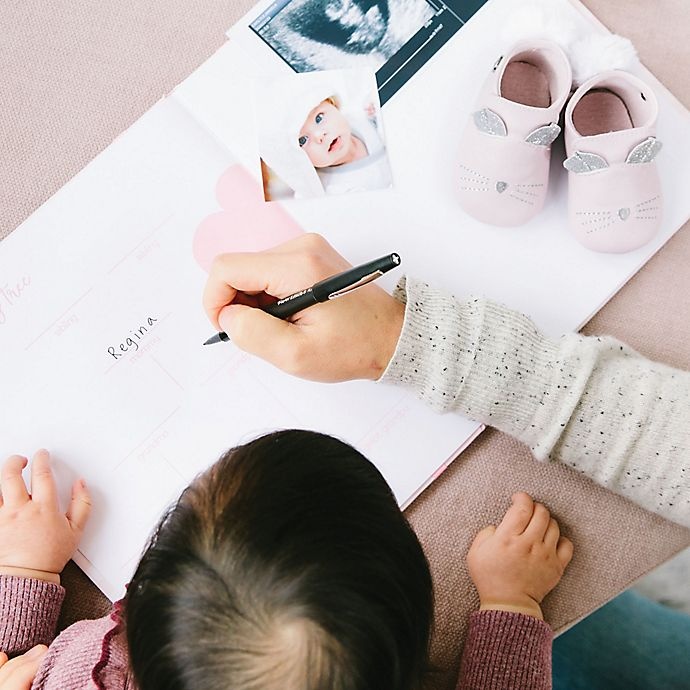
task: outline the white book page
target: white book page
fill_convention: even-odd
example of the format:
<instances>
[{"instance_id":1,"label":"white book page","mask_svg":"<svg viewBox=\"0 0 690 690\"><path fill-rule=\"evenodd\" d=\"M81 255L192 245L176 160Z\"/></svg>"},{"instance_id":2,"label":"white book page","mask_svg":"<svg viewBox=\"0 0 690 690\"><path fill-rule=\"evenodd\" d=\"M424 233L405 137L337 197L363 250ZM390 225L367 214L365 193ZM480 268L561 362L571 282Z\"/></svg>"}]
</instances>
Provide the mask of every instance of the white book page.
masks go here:
<instances>
[{"instance_id":1,"label":"white book page","mask_svg":"<svg viewBox=\"0 0 690 690\"><path fill-rule=\"evenodd\" d=\"M455 417L434 414L403 389L356 382L336 386L310 383L290 377L224 343L204 348L203 341L214 333L199 304L206 275L202 267L218 249L256 249L302 232L298 225L276 205L264 205L259 188L228 152L203 130L173 98L158 103L0 245L0 272L4 282L0 298L0 377L3 393L0 454L30 453L43 446L52 452L62 496L67 496L73 479L84 476L93 496L93 513L75 559L111 600L122 596L154 524L183 488L226 449L277 428L306 428L333 434L355 445L381 469L401 505L408 503L478 430L477 424ZM363 247L362 257L375 258Z\"/></svg>"},{"instance_id":2,"label":"white book page","mask_svg":"<svg viewBox=\"0 0 690 690\"><path fill-rule=\"evenodd\" d=\"M0 453L30 453L41 445L54 452L63 493L76 476L84 476L93 493L95 509L77 560L108 597L119 598L157 517L189 481L228 447L275 428L302 427L332 433L354 444L377 464L405 506L481 428L455 415L435 415L403 390L358 382L334 386L306 383L286 376L224 344L202 349L201 343L212 333L199 305L205 264L215 249L259 248L303 230L321 232L355 264L395 250L403 256L403 270L459 294L485 294L529 314L553 335L578 327L634 273L690 215L690 203L681 186L690 172L688 114L655 82L660 103L659 138L668 143L658 160L665 197L665 221L659 237L641 250L620 256L596 254L581 247L567 232L565 180L556 146L549 202L543 213L525 227L505 230L482 225L465 216L455 200L453 172L459 133L474 104L475 95L500 49L497 30L509 0L492 0L383 107L385 127L395 186L392 190L283 204L260 202L250 93L254 79L291 69L241 25L226 44L167 99L153 108L0 245L0 346L4 404ZM573 16L584 32L601 30L564 0L549 0ZM381 283L390 290L397 276L387 275Z\"/></svg>"},{"instance_id":3,"label":"white book page","mask_svg":"<svg viewBox=\"0 0 690 690\"><path fill-rule=\"evenodd\" d=\"M500 228L482 224L464 213L457 202L459 140L467 118L476 108L476 97L498 56L507 46L505 21L515 10L514 0L489 0L382 108L388 154L393 173L394 189L310 200L294 200L284 204L305 230L321 232L354 261L393 250L401 253L404 271L459 295L473 294L492 298L530 315L546 332L555 336L582 326L690 217L690 198L685 192L685 181L690 178L690 114L639 62L630 70L652 85L659 100L658 138L666 145L657 159L664 197L663 223L659 234L643 248L621 255L595 253L581 246L567 230L567 184L562 137L553 147L549 196L544 210L522 228ZM232 149L258 180L259 171L251 108L253 85L267 78L289 73L292 69L247 25L271 3L263 2L229 32L230 41L176 89L175 96L222 142ZM557 9L581 37L607 31L569 0L542 0L552 11Z\"/></svg>"}]
</instances>

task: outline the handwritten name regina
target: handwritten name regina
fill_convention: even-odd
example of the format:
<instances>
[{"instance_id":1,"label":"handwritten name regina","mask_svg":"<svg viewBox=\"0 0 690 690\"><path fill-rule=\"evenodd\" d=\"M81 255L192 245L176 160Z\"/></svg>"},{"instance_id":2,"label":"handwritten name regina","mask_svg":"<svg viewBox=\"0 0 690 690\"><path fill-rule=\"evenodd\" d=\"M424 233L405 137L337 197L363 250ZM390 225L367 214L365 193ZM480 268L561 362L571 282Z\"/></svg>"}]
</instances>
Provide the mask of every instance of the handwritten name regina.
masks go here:
<instances>
[{"instance_id":1,"label":"handwritten name regina","mask_svg":"<svg viewBox=\"0 0 690 690\"><path fill-rule=\"evenodd\" d=\"M139 348L139 343L159 319L152 317L147 317L146 324L140 326L136 329L131 331L129 335L117 347L113 346L108 346L107 351L114 359L118 359L124 356L124 354L130 351L137 351Z\"/></svg>"}]
</instances>

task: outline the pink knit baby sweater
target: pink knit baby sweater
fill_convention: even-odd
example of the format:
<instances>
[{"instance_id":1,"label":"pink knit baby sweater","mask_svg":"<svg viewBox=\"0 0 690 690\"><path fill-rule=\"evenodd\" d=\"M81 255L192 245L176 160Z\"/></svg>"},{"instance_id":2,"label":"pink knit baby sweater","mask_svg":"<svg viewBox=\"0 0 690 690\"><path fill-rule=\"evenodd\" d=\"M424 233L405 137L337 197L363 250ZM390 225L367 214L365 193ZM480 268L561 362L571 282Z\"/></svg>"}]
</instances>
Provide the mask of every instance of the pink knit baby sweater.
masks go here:
<instances>
[{"instance_id":1,"label":"pink knit baby sweater","mask_svg":"<svg viewBox=\"0 0 690 690\"><path fill-rule=\"evenodd\" d=\"M117 603L109 616L96 620L79 621L54 638L57 621L64 596L64 589L58 585L36 580L0 575L0 648L10 655L19 654L40 643L51 645L32 686L36 690L136 690L129 668L123 628ZM471 614L469 633L463 656L457 690L545 690L551 687L551 628L542 621L526 615L499 611L482 611Z\"/></svg>"}]
</instances>

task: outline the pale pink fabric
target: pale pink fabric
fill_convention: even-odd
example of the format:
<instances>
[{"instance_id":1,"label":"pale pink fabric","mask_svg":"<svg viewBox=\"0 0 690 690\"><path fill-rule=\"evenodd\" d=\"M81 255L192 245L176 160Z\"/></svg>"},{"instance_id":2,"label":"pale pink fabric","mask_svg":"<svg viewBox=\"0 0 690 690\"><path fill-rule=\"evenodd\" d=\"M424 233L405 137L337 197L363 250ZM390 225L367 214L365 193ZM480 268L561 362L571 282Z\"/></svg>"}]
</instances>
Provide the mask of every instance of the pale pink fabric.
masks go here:
<instances>
[{"instance_id":1,"label":"pale pink fabric","mask_svg":"<svg viewBox=\"0 0 690 690\"><path fill-rule=\"evenodd\" d=\"M523 614L503 611L478 611L471 614L469 637L463 655L461 675L456 690L504 690L508 685L514 690L548 690L551 686L551 628L541 620ZM53 641L41 663L32 685L32 690L135 690L135 682L130 669L121 605L118 601L108 615L96 620L81 620L64 631ZM50 644L64 591L60 586L41 581L0 575L0 649L11 655L24 652L37 643Z\"/></svg>"},{"instance_id":2,"label":"pale pink fabric","mask_svg":"<svg viewBox=\"0 0 690 690\"><path fill-rule=\"evenodd\" d=\"M524 224L541 211L547 194L550 162L550 145L560 130L558 122L572 83L571 69L567 56L559 45L548 40L520 41L504 55L489 74L476 101L475 109L465 127L459 144L457 193L460 204L467 213L479 221L495 226L518 226ZM548 143L544 146L536 136L546 128L554 129Z\"/></svg>"},{"instance_id":3,"label":"pale pink fabric","mask_svg":"<svg viewBox=\"0 0 690 690\"><path fill-rule=\"evenodd\" d=\"M640 147L652 148L660 145L656 137L658 106L653 88L633 75L621 70L612 70L594 76L579 87L569 100L565 114L565 137L567 160L564 164L568 169L568 208L570 231L584 246L595 251L617 253L631 251L647 244L658 232L663 216L663 196L656 160L642 163L630 163L630 155ZM582 173L582 168L593 168L588 158L592 158L604 168ZM577 117L583 111L586 117ZM576 169L569 167L574 161Z\"/></svg>"},{"instance_id":4,"label":"pale pink fabric","mask_svg":"<svg viewBox=\"0 0 690 690\"><path fill-rule=\"evenodd\" d=\"M58 616L64 597L64 589L59 585L35 579L7 576L0 576L0 649L10 656L17 653L22 653L37 644L49 645L55 634Z\"/></svg>"},{"instance_id":5,"label":"pale pink fabric","mask_svg":"<svg viewBox=\"0 0 690 690\"><path fill-rule=\"evenodd\" d=\"M552 686L551 671L551 652L553 633L548 624L534 617L518 613L510 613L503 611L478 611L471 614L468 636L462 658L461 669L457 690L539 690L550 690Z\"/></svg>"},{"instance_id":6,"label":"pale pink fabric","mask_svg":"<svg viewBox=\"0 0 690 690\"><path fill-rule=\"evenodd\" d=\"M7 234L155 102L224 42L223 32L252 4L251 0L149 0L144 8L133 0L111 3L89 0L73 3L28 1L21 3L0 3L2 83L0 142L0 237ZM489 430L407 511L429 555L437 591L436 630L431 659L440 669L434 688L451 689L457 674L469 613L478 604L463 559L477 529L500 518L512 491L524 488L550 507L576 545L575 557L564 579L545 602L545 617L558 631L607 601L631 582L690 543L690 532L653 516L561 467L536 464L524 446ZM586 327L585 332L613 334L648 356L690 370L690 270L690 225L685 225ZM686 104L690 106L690 44L686 38L687 0L584 0L608 27L632 38L644 63ZM65 579L68 593L64 620L102 615L105 601L74 567Z\"/></svg>"}]
</instances>

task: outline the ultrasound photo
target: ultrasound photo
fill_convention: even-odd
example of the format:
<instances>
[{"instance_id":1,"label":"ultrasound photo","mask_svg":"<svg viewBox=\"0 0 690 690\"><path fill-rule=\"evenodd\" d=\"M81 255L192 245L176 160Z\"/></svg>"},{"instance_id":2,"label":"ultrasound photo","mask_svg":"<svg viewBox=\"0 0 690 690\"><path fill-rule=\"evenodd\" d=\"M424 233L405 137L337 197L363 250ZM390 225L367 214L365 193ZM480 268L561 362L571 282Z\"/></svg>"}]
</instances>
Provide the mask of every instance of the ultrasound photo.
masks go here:
<instances>
[{"instance_id":1,"label":"ultrasound photo","mask_svg":"<svg viewBox=\"0 0 690 690\"><path fill-rule=\"evenodd\" d=\"M252 27L297 72L355 67L365 67L375 71L399 50L436 12L425 0L293 0L262 26Z\"/></svg>"}]
</instances>

